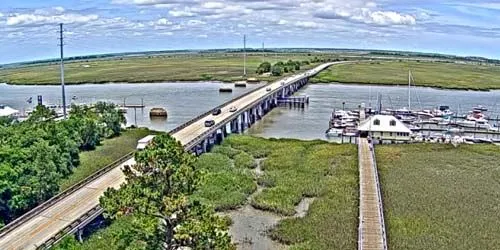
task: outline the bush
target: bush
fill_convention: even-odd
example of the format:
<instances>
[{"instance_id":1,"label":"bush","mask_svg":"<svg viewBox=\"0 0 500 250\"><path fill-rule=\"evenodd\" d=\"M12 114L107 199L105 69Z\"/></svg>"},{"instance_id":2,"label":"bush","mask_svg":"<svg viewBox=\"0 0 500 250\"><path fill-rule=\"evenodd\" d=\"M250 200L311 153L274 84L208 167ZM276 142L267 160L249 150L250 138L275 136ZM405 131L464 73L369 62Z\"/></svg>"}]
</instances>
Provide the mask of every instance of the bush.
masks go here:
<instances>
[{"instance_id":1,"label":"bush","mask_svg":"<svg viewBox=\"0 0 500 250\"><path fill-rule=\"evenodd\" d=\"M247 168L251 169L256 168L257 164L254 158L249 154L245 152L241 152L234 157L234 163L236 168Z\"/></svg>"},{"instance_id":2,"label":"bush","mask_svg":"<svg viewBox=\"0 0 500 250\"><path fill-rule=\"evenodd\" d=\"M229 158L234 159L234 157L240 153L241 153L241 151L236 149L234 149L228 146L219 146L219 145L215 147L211 150L212 153L216 153L228 156Z\"/></svg>"}]
</instances>

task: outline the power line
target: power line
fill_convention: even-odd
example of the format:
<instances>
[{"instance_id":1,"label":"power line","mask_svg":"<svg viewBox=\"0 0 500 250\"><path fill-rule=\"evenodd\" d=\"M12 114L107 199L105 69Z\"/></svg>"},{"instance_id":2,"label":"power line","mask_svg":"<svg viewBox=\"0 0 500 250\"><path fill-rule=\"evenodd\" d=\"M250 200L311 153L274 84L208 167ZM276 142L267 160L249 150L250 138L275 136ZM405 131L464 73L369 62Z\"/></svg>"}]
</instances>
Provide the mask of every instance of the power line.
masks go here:
<instances>
[{"instance_id":1,"label":"power line","mask_svg":"<svg viewBox=\"0 0 500 250\"><path fill-rule=\"evenodd\" d=\"M61 77L62 97L62 102L64 119L66 119L67 114L66 111L66 102L65 93L64 74L64 52L63 48L64 46L63 27L63 23L61 23L59 24L60 28L60 32L59 30L60 38L60 45L59 43L60 49L60 73Z\"/></svg>"},{"instance_id":2,"label":"power line","mask_svg":"<svg viewBox=\"0 0 500 250\"><path fill-rule=\"evenodd\" d=\"M246 58L247 60L246 56L247 58L246 51L246 35L244 35L244 40L243 38L244 42L244 76L246 76L247 75L246 70Z\"/></svg>"}]
</instances>

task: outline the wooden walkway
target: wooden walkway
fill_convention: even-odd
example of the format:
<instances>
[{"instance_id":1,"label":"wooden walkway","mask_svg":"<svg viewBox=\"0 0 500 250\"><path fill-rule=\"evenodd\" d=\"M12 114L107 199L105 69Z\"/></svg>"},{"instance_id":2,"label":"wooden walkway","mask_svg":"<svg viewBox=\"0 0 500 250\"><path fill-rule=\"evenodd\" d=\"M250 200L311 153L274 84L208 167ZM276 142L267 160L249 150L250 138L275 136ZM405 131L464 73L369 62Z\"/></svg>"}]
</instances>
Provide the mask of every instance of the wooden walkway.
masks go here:
<instances>
[{"instance_id":1,"label":"wooden walkway","mask_svg":"<svg viewBox=\"0 0 500 250\"><path fill-rule=\"evenodd\" d=\"M369 144L367 138L359 138L358 144L360 191L359 225L358 232L358 250L383 250L387 249L387 245L384 222L382 199L380 193L380 188L376 164Z\"/></svg>"}]
</instances>

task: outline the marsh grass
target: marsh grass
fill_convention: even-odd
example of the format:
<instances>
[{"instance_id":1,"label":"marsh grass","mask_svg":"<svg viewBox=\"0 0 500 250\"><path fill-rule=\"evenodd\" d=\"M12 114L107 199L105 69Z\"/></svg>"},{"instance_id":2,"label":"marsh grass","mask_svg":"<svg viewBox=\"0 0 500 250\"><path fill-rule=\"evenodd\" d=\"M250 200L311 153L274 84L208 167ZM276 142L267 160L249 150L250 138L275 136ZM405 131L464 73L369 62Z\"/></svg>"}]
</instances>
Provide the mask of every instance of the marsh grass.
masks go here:
<instances>
[{"instance_id":1,"label":"marsh grass","mask_svg":"<svg viewBox=\"0 0 500 250\"><path fill-rule=\"evenodd\" d=\"M213 206L218 211L228 210L237 208L245 203L249 195L256 191L256 186L254 180L254 176L249 170L235 167L232 160L228 156L218 153L208 153L199 157L196 164L197 168L203 170L206 174L203 182L199 189L193 198L198 199Z\"/></svg>"},{"instance_id":2,"label":"marsh grass","mask_svg":"<svg viewBox=\"0 0 500 250\"><path fill-rule=\"evenodd\" d=\"M262 163L264 174L258 178L258 183L265 188L262 192L253 197L251 203L254 207L287 216L295 215L295 207L304 197L317 197L311 205L307 214L304 218L290 218L282 220L271 232L271 237L283 243L291 245L292 249L352 249L356 248L357 232L358 188L357 154L355 146L349 145L335 145L322 141L302 141L290 139L266 139L247 136L231 136L224 142L224 146L247 152L257 158L265 158Z\"/></svg>"},{"instance_id":3,"label":"marsh grass","mask_svg":"<svg viewBox=\"0 0 500 250\"><path fill-rule=\"evenodd\" d=\"M66 76L65 80L67 84L126 82L134 83L149 82L180 81L229 81L246 80L243 76L243 53L215 53L213 54L187 54L165 55L146 57L135 57L113 58L83 61L70 61L65 64ZM57 63L41 64L24 67L5 69L0 69L0 82L6 82L10 84L23 84L36 85L55 84L59 83L59 67ZM255 73L259 65L265 61L273 63L277 61L300 60L309 60L315 57L304 54L286 54L282 53L274 54L250 54L247 58L247 67L248 77L256 77L262 80L274 80L278 77L262 77ZM312 64L303 66L303 70L315 66ZM314 55L319 57L323 55Z\"/></svg>"},{"instance_id":4,"label":"marsh grass","mask_svg":"<svg viewBox=\"0 0 500 250\"><path fill-rule=\"evenodd\" d=\"M500 89L500 66L464 64L433 62L419 62L395 61L371 62L363 62L346 65L337 65L318 74L311 82L322 83L329 83L333 82L348 83L374 84L381 85L407 85L408 81L408 70L411 70L415 80L414 85L419 86L452 89L481 90Z\"/></svg>"},{"instance_id":5,"label":"marsh grass","mask_svg":"<svg viewBox=\"0 0 500 250\"><path fill-rule=\"evenodd\" d=\"M389 248L396 249L497 249L500 244L500 191L500 148L492 145L461 145L456 148L449 145L419 144L400 146L377 146L376 151L384 202L385 216L388 233Z\"/></svg>"}]
</instances>

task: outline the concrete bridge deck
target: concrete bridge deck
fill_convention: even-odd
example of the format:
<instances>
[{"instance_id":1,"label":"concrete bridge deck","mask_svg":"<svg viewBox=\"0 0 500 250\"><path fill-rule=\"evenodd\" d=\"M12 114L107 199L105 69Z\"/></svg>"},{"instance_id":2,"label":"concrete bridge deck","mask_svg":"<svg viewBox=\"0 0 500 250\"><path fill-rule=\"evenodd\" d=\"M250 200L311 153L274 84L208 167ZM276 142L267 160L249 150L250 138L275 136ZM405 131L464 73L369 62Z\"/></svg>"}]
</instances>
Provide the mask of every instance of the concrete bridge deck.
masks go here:
<instances>
[{"instance_id":1,"label":"concrete bridge deck","mask_svg":"<svg viewBox=\"0 0 500 250\"><path fill-rule=\"evenodd\" d=\"M380 193L380 188L378 180L378 175L372 151L366 138L360 138L358 142L359 166L360 192L359 224L358 235L358 250L386 250L387 246L385 229L383 213L382 200Z\"/></svg>"},{"instance_id":2,"label":"concrete bridge deck","mask_svg":"<svg viewBox=\"0 0 500 250\"><path fill-rule=\"evenodd\" d=\"M30 249L44 248L53 244L67 234L75 232L87 224L102 212L99 207L99 198L108 187L118 187L126 180L121 170L124 165L134 164L134 158L130 157L106 172L87 182L83 185L48 204L43 204L28 213L0 230L0 249L5 250ZM327 63L308 71L270 84L249 93L232 101L221 107L222 113L216 116L208 113L175 130L172 135L184 145L187 150L192 150L198 143L203 142L204 137L211 136L218 129L235 120L249 117L248 110L252 110L262 98L276 98L281 91L299 81L305 80L330 66L339 63ZM216 124L211 127L205 127L204 122L210 119L214 120ZM238 112L229 112L230 107L238 107Z\"/></svg>"}]
</instances>

